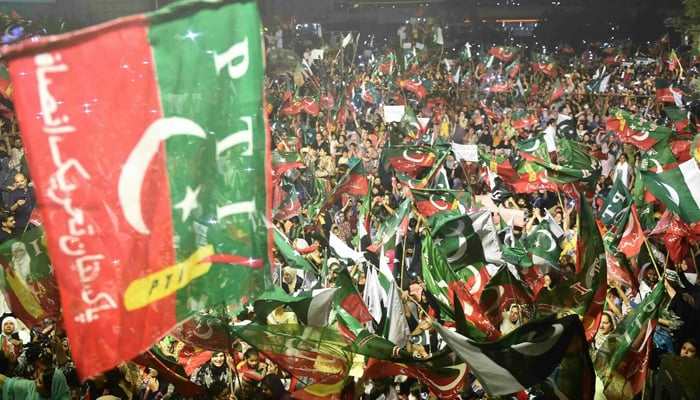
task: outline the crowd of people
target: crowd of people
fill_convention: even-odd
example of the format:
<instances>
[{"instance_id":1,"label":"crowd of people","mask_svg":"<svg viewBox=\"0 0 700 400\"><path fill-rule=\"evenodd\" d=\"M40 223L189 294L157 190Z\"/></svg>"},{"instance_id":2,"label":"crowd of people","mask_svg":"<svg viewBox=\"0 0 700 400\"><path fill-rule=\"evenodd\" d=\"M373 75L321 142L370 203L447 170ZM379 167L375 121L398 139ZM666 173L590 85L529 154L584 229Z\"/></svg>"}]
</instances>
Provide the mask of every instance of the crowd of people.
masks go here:
<instances>
[{"instance_id":1,"label":"crowd of people","mask_svg":"<svg viewBox=\"0 0 700 400\"><path fill-rule=\"evenodd\" d=\"M274 167L273 219L277 228L313 268L309 270L291 264L278 248L272 273L276 285L289 294L305 290L338 287L338 273L345 268L361 296L377 274L369 271L380 267L383 253L367 249L407 199L412 205L405 232L400 234L389 270L401 292L401 302L407 330L400 346L422 361L447 345L433 325L446 322L436 295L426 281L421 244L430 227L429 217L418 210L412 190L419 183L431 185L443 174L448 190L465 195L453 208L469 214L486 208L495 221L503 221L501 214L515 215L515 241L531 249L542 245L527 242L545 221L560 230L558 259L535 262L539 273L534 299L573 278L577 270L577 217L583 198L599 214L617 181L632 194L644 184L638 177L646 152L605 127L607 122L620 108L661 126L674 126L663 110L672 105L657 100L655 81L664 80L699 90L700 80L691 59L671 68L674 59L663 59L672 48L662 40L657 64L636 63L627 43L613 50L629 54L607 62L611 53L603 48L588 48L583 52L551 55L541 68L521 50L516 60L485 44L474 55L446 54L429 23L419 19L401 28L396 41L369 53L364 64L355 63L356 44L337 42L335 47L325 46L319 59L308 49L298 54L302 62L295 70L281 71L269 65L267 80L268 116L274 153L296 160L282 169ZM189 397L157 368L130 361L80 383L66 338L51 325L19 329L22 324L9 314L1 320L3 356L0 360L0 385L4 393L53 399L113 398L151 400ZM665 285L666 295L654 335L653 355L648 362L652 372L658 368L660 356L696 357L700 328L699 292L694 281L700 259L696 238L690 235L680 260L671 260L663 241L650 239L651 259L642 262L639 254L625 259L635 277L628 282L609 275L607 293L597 332L589 343L591 358L606 345L610 332L659 285ZM239 340L231 354L212 350L189 375L190 381L200 386L206 399L289 399L310 381L291 375L253 347ZM592 159L589 169L598 177L580 199L545 180L521 190L513 184L513 177L497 176L498 166L523 164L521 142L551 132L555 145L566 139L577 143ZM15 121L7 121L0 145L1 242L16 238L39 223L31 218L36 198ZM359 375L355 380L352 397L366 399L416 399L431 395L428 385L414 377L378 378L365 381ZM433 164L410 177L385 159L387 147L410 146L441 150ZM500 335L507 335L534 317L531 305L511 303L503 310L498 326ZM345 193L328 197L361 162L368 184L367 194ZM262 317L268 325L301 324L299 316L283 306ZM674 105L689 112L692 132L676 131L674 137L690 142L695 134L692 91ZM473 375L468 375L461 398L484 398L488 396ZM341 256L334 240L362 255L359 261ZM385 111L388 106L404 106L404 118L390 119ZM460 145L478 147L478 160L463 156ZM652 215L657 223L665 214L663 204L655 200ZM574 129L566 133L556 127L560 120L572 119ZM237 325L255 318L249 312L233 316ZM275 37L272 46L298 47ZM523 111L532 111L530 122L520 123ZM488 275L493 276L501 265L487 264ZM591 89L590 83L604 77L604 86ZM179 350L170 347L167 352L176 357ZM695 157L685 146L687 159ZM520 71L511 72L515 61Z\"/></svg>"}]
</instances>

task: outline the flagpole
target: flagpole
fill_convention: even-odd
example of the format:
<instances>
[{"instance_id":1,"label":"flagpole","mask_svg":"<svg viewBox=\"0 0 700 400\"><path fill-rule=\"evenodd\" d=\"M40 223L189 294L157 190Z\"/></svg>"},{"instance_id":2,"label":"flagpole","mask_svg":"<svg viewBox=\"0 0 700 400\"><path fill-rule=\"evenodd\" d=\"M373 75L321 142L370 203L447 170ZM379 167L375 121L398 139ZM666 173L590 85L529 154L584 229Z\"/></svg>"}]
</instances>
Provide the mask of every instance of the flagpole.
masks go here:
<instances>
[{"instance_id":1,"label":"flagpole","mask_svg":"<svg viewBox=\"0 0 700 400\"><path fill-rule=\"evenodd\" d=\"M231 335L229 329L229 323L228 308L225 301L221 303L220 317L222 323L223 321L224 329L226 330L227 344L227 350L225 353L225 363L228 367L229 389L231 394L235 393L234 392L234 377L240 387L240 376L237 370L237 366L235 363L235 359L231 353L232 349L232 344ZM229 358L232 359L233 369L228 363Z\"/></svg>"},{"instance_id":2,"label":"flagpole","mask_svg":"<svg viewBox=\"0 0 700 400\"><path fill-rule=\"evenodd\" d=\"M657 274L657 276L662 277L662 276L659 271L653 252L648 242L648 240L645 236L644 241L645 245L651 257L651 260ZM667 256L668 258L668 253Z\"/></svg>"}]
</instances>

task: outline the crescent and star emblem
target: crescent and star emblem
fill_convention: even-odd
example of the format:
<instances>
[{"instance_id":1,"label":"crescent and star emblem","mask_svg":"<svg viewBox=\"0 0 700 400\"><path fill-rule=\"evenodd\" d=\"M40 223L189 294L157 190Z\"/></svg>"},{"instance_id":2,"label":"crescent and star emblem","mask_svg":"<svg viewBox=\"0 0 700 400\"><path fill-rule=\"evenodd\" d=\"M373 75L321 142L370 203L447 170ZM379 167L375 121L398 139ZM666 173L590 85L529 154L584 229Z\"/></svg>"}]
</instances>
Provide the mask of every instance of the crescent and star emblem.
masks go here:
<instances>
[{"instance_id":1,"label":"crescent and star emblem","mask_svg":"<svg viewBox=\"0 0 700 400\"><path fill-rule=\"evenodd\" d=\"M189 119L178 117L169 117L156 120L148 127L139 141L128 156L118 181L118 192L119 202L126 220L138 233L149 234L150 230L143 218L141 199L142 188L147 169L150 163L159 150L161 144L171 137L179 135L199 137L206 140L206 132L197 124ZM185 198L190 203L178 203L183 210L183 218L186 210L188 215L191 210L187 211L191 205L192 197L198 195L199 187L193 191L189 188Z\"/></svg>"}]
</instances>

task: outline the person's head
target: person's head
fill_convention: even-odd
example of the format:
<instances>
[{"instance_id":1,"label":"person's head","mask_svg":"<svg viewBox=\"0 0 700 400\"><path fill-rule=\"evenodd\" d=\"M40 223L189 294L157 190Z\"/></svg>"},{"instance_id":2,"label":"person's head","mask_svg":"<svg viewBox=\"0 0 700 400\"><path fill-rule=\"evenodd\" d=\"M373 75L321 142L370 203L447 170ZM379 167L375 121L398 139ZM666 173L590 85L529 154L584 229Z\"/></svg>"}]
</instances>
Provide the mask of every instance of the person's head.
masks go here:
<instances>
[{"instance_id":1,"label":"person's head","mask_svg":"<svg viewBox=\"0 0 700 400\"><path fill-rule=\"evenodd\" d=\"M212 354L211 363L216 367L221 367L224 365L225 361L225 353L223 352L215 352Z\"/></svg>"},{"instance_id":2,"label":"person's head","mask_svg":"<svg viewBox=\"0 0 700 400\"><path fill-rule=\"evenodd\" d=\"M698 344L696 339L690 338L684 341L681 348L679 355L682 357L695 358L698 356L697 353Z\"/></svg>"},{"instance_id":3,"label":"person's head","mask_svg":"<svg viewBox=\"0 0 700 400\"><path fill-rule=\"evenodd\" d=\"M515 323L519 321L520 317L520 309L519 305L515 304L512 304L509 309L508 317L511 323Z\"/></svg>"},{"instance_id":4,"label":"person's head","mask_svg":"<svg viewBox=\"0 0 700 400\"><path fill-rule=\"evenodd\" d=\"M247 349L244 353L244 358L248 367L252 369L257 370L257 369L259 365L259 351L251 347Z\"/></svg>"},{"instance_id":5,"label":"person's head","mask_svg":"<svg viewBox=\"0 0 700 400\"><path fill-rule=\"evenodd\" d=\"M9 335L17 331L18 324L16 318L11 316L8 316L3 319L2 320L2 333L6 335Z\"/></svg>"},{"instance_id":6,"label":"person's head","mask_svg":"<svg viewBox=\"0 0 700 400\"><path fill-rule=\"evenodd\" d=\"M14 215L10 214L3 214L1 218L1 224L3 228L10 230L14 229L16 226L16 221Z\"/></svg>"},{"instance_id":7,"label":"person's head","mask_svg":"<svg viewBox=\"0 0 700 400\"><path fill-rule=\"evenodd\" d=\"M599 328L599 332L603 334L608 334L614 330L615 326L615 322L612 314L608 311L604 311L602 315Z\"/></svg>"},{"instance_id":8,"label":"person's head","mask_svg":"<svg viewBox=\"0 0 700 400\"><path fill-rule=\"evenodd\" d=\"M19 172L15 174L14 179L15 184L17 188L22 189L26 189L27 185L27 180L24 174L20 172Z\"/></svg>"},{"instance_id":9,"label":"person's head","mask_svg":"<svg viewBox=\"0 0 700 400\"><path fill-rule=\"evenodd\" d=\"M657 283L659 278L655 268L651 267L647 267L644 273L644 277L650 285L656 284Z\"/></svg>"},{"instance_id":10,"label":"person's head","mask_svg":"<svg viewBox=\"0 0 700 400\"><path fill-rule=\"evenodd\" d=\"M47 399L51 397L52 383L55 369L51 368L43 371L35 380L35 384L37 393L42 397Z\"/></svg>"},{"instance_id":11,"label":"person's head","mask_svg":"<svg viewBox=\"0 0 700 400\"><path fill-rule=\"evenodd\" d=\"M282 270L282 279L284 283L289 284L294 283L295 273L291 267L284 267Z\"/></svg>"},{"instance_id":12,"label":"person's head","mask_svg":"<svg viewBox=\"0 0 700 400\"><path fill-rule=\"evenodd\" d=\"M390 385L390 381L389 378L377 378L379 379L374 379L372 380L374 388L377 392L384 392L388 389Z\"/></svg>"},{"instance_id":13,"label":"person's head","mask_svg":"<svg viewBox=\"0 0 700 400\"><path fill-rule=\"evenodd\" d=\"M552 284L552 279L550 274L548 273L543 275L543 286L549 288L551 288Z\"/></svg>"},{"instance_id":14,"label":"person's head","mask_svg":"<svg viewBox=\"0 0 700 400\"><path fill-rule=\"evenodd\" d=\"M624 153L622 153L619 157L618 161L621 163L627 162L627 155Z\"/></svg>"}]
</instances>

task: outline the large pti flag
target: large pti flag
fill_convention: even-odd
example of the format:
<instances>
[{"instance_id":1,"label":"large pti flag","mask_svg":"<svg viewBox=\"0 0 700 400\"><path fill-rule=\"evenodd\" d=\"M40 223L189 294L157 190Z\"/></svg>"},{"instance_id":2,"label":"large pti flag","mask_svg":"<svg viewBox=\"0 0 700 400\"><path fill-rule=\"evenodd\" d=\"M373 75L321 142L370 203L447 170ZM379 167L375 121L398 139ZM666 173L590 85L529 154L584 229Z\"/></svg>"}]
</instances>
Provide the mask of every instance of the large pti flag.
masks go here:
<instances>
[{"instance_id":1,"label":"large pti flag","mask_svg":"<svg viewBox=\"0 0 700 400\"><path fill-rule=\"evenodd\" d=\"M176 324L209 305L225 302L234 306L241 297L255 294L264 287L263 265L269 258L270 180L271 163L264 111L262 33L256 2L211 0L204 2L182 2L149 14L135 15L72 33L23 43L1 50L8 60L17 91L16 106L39 203L44 218L49 249L60 289L66 327L80 375L84 379L145 351Z\"/></svg>"}]
</instances>

